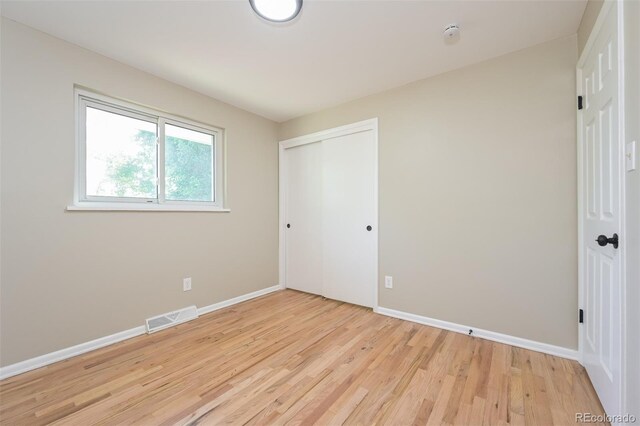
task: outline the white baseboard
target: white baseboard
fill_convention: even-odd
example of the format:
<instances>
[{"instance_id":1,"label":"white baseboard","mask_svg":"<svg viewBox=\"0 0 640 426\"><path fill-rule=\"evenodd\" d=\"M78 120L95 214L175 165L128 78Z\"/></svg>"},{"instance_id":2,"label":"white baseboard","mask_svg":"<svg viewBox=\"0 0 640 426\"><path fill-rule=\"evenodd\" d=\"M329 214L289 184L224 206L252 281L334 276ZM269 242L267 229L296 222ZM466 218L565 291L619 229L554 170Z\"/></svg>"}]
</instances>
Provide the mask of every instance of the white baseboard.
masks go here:
<instances>
[{"instance_id":1,"label":"white baseboard","mask_svg":"<svg viewBox=\"0 0 640 426\"><path fill-rule=\"evenodd\" d=\"M203 315L214 311L246 301L255 298L277 291L282 289L280 285L277 285L270 287L253 292L220 302L200 308L198 308L198 314Z\"/></svg>"},{"instance_id":2,"label":"white baseboard","mask_svg":"<svg viewBox=\"0 0 640 426\"><path fill-rule=\"evenodd\" d=\"M470 329L473 330L472 336L527 349L552 355L573 360L578 360L578 351L571 349L526 339L500 333L431 318L382 307L376 307L373 311L379 314L413 322L464 334L468 334Z\"/></svg>"},{"instance_id":3,"label":"white baseboard","mask_svg":"<svg viewBox=\"0 0 640 426\"><path fill-rule=\"evenodd\" d=\"M116 343L134 337L147 333L145 326L134 327L134 328L103 337L87 342L43 355L0 368L0 380L33 370L39 368ZM260 290L224 301L203 307L198 309L198 314L202 315L245 301L280 290L281 286L277 285Z\"/></svg>"},{"instance_id":4,"label":"white baseboard","mask_svg":"<svg viewBox=\"0 0 640 426\"><path fill-rule=\"evenodd\" d=\"M146 326L141 326L120 332L77 345L46 354L0 368L0 380L39 368L46 366L50 364L92 351L124 340L144 334L146 331Z\"/></svg>"}]
</instances>

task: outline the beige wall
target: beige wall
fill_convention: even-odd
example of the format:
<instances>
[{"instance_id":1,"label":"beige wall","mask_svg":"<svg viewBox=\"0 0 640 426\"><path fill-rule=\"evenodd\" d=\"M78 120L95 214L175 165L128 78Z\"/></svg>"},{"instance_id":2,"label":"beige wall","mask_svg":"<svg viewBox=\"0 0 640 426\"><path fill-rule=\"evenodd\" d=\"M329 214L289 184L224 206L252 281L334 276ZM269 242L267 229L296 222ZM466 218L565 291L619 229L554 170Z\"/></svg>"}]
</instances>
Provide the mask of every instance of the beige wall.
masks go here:
<instances>
[{"instance_id":1,"label":"beige wall","mask_svg":"<svg viewBox=\"0 0 640 426\"><path fill-rule=\"evenodd\" d=\"M144 318L191 304L203 306L277 284L277 124L5 19L2 19L2 140L1 295L1 365L6 365L144 324ZM65 212L65 207L72 202L74 171L74 83L227 129L228 142L228 200L232 213L181 213ZM193 277L193 291L182 292L182 277Z\"/></svg>"},{"instance_id":2,"label":"beige wall","mask_svg":"<svg viewBox=\"0 0 640 426\"><path fill-rule=\"evenodd\" d=\"M530 339L573 349L577 348L576 119L575 86L576 36L557 40L286 122L281 126L280 140L373 117L379 117L380 191L379 274L394 276L394 290L379 284L381 306Z\"/></svg>"},{"instance_id":3,"label":"beige wall","mask_svg":"<svg viewBox=\"0 0 640 426\"><path fill-rule=\"evenodd\" d=\"M578 44L578 51L580 54L583 50L603 4L605 0L588 0L577 34Z\"/></svg>"}]
</instances>

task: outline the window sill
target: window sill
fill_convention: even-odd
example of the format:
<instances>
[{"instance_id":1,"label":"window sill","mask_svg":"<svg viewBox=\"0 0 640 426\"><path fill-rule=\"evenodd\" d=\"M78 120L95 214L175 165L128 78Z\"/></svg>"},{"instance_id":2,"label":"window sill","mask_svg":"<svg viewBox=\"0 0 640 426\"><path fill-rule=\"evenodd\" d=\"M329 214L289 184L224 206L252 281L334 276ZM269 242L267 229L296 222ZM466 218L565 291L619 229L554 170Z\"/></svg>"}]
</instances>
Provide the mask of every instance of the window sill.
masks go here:
<instances>
[{"instance_id":1,"label":"window sill","mask_svg":"<svg viewBox=\"0 0 640 426\"><path fill-rule=\"evenodd\" d=\"M89 202L83 202L67 206L65 210L69 212L88 211L122 211L135 212L139 211L150 212L230 212L230 209L222 208L216 206L204 205L166 204L157 204L119 203Z\"/></svg>"}]
</instances>

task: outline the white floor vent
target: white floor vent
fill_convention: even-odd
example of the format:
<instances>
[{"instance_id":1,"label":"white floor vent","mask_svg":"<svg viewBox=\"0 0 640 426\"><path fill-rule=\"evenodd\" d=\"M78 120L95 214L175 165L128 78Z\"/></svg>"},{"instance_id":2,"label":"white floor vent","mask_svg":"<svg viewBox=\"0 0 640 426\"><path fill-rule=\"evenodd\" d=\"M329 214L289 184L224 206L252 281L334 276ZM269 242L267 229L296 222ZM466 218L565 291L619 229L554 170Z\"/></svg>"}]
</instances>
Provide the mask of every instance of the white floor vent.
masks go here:
<instances>
[{"instance_id":1,"label":"white floor vent","mask_svg":"<svg viewBox=\"0 0 640 426\"><path fill-rule=\"evenodd\" d=\"M188 321L192 320L198 317L198 312L196 306L190 306L185 308L153 317L146 320L147 333L151 333Z\"/></svg>"}]
</instances>

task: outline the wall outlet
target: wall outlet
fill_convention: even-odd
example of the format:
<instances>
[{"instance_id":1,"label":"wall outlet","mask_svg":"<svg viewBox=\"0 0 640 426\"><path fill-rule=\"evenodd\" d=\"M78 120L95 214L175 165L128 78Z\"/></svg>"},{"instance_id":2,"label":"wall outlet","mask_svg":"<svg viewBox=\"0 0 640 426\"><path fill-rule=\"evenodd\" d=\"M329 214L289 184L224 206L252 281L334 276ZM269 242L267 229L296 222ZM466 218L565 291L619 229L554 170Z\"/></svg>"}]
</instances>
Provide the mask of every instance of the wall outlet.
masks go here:
<instances>
[{"instance_id":1,"label":"wall outlet","mask_svg":"<svg viewBox=\"0 0 640 426\"><path fill-rule=\"evenodd\" d=\"M391 276L385 276L385 288L392 289L393 287L393 277Z\"/></svg>"},{"instance_id":2,"label":"wall outlet","mask_svg":"<svg viewBox=\"0 0 640 426\"><path fill-rule=\"evenodd\" d=\"M192 288L192 281L190 277L183 279L183 291L190 291Z\"/></svg>"}]
</instances>

